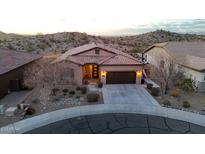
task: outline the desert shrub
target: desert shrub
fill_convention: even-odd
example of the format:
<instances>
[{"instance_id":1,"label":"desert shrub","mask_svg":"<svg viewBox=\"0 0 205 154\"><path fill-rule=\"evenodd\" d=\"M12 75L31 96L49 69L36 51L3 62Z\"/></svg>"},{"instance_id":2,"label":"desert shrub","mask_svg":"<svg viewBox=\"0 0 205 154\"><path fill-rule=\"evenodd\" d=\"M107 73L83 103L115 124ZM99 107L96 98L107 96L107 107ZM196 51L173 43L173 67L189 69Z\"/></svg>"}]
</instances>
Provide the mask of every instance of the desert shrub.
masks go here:
<instances>
[{"instance_id":1,"label":"desert shrub","mask_svg":"<svg viewBox=\"0 0 205 154\"><path fill-rule=\"evenodd\" d=\"M151 90L153 86L153 84L149 83L147 85L147 89Z\"/></svg>"},{"instance_id":2,"label":"desert shrub","mask_svg":"<svg viewBox=\"0 0 205 154\"><path fill-rule=\"evenodd\" d=\"M142 51L138 48L136 47L134 48L133 48L128 52L133 53L140 53Z\"/></svg>"},{"instance_id":3,"label":"desert shrub","mask_svg":"<svg viewBox=\"0 0 205 154\"><path fill-rule=\"evenodd\" d=\"M184 108L189 108L190 106L190 102L186 101L184 101L183 100L182 105Z\"/></svg>"},{"instance_id":4,"label":"desert shrub","mask_svg":"<svg viewBox=\"0 0 205 154\"><path fill-rule=\"evenodd\" d=\"M51 91L51 95L53 96L57 95L55 94L60 90L57 88L53 88Z\"/></svg>"},{"instance_id":5,"label":"desert shrub","mask_svg":"<svg viewBox=\"0 0 205 154\"><path fill-rule=\"evenodd\" d=\"M32 115L36 113L34 112L36 112L34 108L29 107L26 111L26 115Z\"/></svg>"},{"instance_id":6,"label":"desert shrub","mask_svg":"<svg viewBox=\"0 0 205 154\"><path fill-rule=\"evenodd\" d=\"M180 83L180 87L185 91L190 92L194 92L196 88L196 85L194 80L190 79L185 79Z\"/></svg>"},{"instance_id":7,"label":"desert shrub","mask_svg":"<svg viewBox=\"0 0 205 154\"><path fill-rule=\"evenodd\" d=\"M64 93L68 93L68 89L63 89L62 92Z\"/></svg>"},{"instance_id":8,"label":"desert shrub","mask_svg":"<svg viewBox=\"0 0 205 154\"><path fill-rule=\"evenodd\" d=\"M165 100L161 103L166 106L171 106L171 102L169 100Z\"/></svg>"},{"instance_id":9,"label":"desert shrub","mask_svg":"<svg viewBox=\"0 0 205 154\"><path fill-rule=\"evenodd\" d=\"M81 92L82 94L86 94L87 90L87 87L81 87Z\"/></svg>"},{"instance_id":10,"label":"desert shrub","mask_svg":"<svg viewBox=\"0 0 205 154\"><path fill-rule=\"evenodd\" d=\"M36 50L31 46L29 46L25 49L30 52Z\"/></svg>"},{"instance_id":11,"label":"desert shrub","mask_svg":"<svg viewBox=\"0 0 205 154\"><path fill-rule=\"evenodd\" d=\"M99 99L99 94L97 93L89 93L88 92L87 97L88 102L97 102Z\"/></svg>"},{"instance_id":12,"label":"desert shrub","mask_svg":"<svg viewBox=\"0 0 205 154\"><path fill-rule=\"evenodd\" d=\"M172 90L170 94L171 96L175 97L179 97L180 95L180 90L176 88L177 89Z\"/></svg>"},{"instance_id":13,"label":"desert shrub","mask_svg":"<svg viewBox=\"0 0 205 154\"><path fill-rule=\"evenodd\" d=\"M37 104L40 103L40 99L36 98L31 101L33 104Z\"/></svg>"},{"instance_id":14,"label":"desert shrub","mask_svg":"<svg viewBox=\"0 0 205 154\"><path fill-rule=\"evenodd\" d=\"M39 48L43 50L46 49L46 43L41 42L41 43L37 45Z\"/></svg>"},{"instance_id":15,"label":"desert shrub","mask_svg":"<svg viewBox=\"0 0 205 154\"><path fill-rule=\"evenodd\" d=\"M160 89L158 88L153 88L151 89L151 93L153 96L157 96L156 97L160 95Z\"/></svg>"},{"instance_id":16,"label":"desert shrub","mask_svg":"<svg viewBox=\"0 0 205 154\"><path fill-rule=\"evenodd\" d=\"M75 90L74 92L73 90L69 92L70 95L74 95L75 94Z\"/></svg>"},{"instance_id":17,"label":"desert shrub","mask_svg":"<svg viewBox=\"0 0 205 154\"><path fill-rule=\"evenodd\" d=\"M50 100L53 102L61 101L60 100L60 98L58 97L54 97Z\"/></svg>"},{"instance_id":18,"label":"desert shrub","mask_svg":"<svg viewBox=\"0 0 205 154\"><path fill-rule=\"evenodd\" d=\"M103 87L103 83L102 82L98 82L98 88L102 88Z\"/></svg>"},{"instance_id":19,"label":"desert shrub","mask_svg":"<svg viewBox=\"0 0 205 154\"><path fill-rule=\"evenodd\" d=\"M82 89L78 86L79 87L76 87L77 92L78 91Z\"/></svg>"}]
</instances>

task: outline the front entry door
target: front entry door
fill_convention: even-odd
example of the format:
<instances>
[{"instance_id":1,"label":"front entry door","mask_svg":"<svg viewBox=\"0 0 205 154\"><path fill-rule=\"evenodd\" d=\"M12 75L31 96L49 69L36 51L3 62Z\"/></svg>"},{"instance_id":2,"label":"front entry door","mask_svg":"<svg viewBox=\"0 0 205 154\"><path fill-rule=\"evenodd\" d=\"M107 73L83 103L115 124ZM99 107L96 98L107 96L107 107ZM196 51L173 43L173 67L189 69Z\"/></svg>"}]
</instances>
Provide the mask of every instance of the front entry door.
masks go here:
<instances>
[{"instance_id":1,"label":"front entry door","mask_svg":"<svg viewBox=\"0 0 205 154\"><path fill-rule=\"evenodd\" d=\"M97 64L93 64L92 71L92 75L93 79L95 79L99 78L98 71L98 65Z\"/></svg>"}]
</instances>

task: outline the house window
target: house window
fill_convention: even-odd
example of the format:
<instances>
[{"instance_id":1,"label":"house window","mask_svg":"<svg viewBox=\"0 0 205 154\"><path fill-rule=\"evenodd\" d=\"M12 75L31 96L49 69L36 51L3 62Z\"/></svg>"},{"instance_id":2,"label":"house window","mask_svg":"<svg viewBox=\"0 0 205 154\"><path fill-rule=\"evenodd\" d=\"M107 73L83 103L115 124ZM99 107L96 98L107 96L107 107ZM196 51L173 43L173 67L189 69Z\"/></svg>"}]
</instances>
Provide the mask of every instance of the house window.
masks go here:
<instances>
[{"instance_id":1,"label":"house window","mask_svg":"<svg viewBox=\"0 0 205 154\"><path fill-rule=\"evenodd\" d=\"M95 54L100 54L100 50L98 49L96 49L95 52Z\"/></svg>"}]
</instances>

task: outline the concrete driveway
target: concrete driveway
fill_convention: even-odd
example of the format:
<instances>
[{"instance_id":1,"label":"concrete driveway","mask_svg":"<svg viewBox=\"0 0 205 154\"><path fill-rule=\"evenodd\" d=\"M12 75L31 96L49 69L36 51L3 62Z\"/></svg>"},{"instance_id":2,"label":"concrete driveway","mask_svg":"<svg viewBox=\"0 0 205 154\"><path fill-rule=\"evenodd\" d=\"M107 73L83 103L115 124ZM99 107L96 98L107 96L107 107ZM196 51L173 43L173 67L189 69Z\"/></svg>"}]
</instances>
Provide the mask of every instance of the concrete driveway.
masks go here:
<instances>
[{"instance_id":1,"label":"concrete driveway","mask_svg":"<svg viewBox=\"0 0 205 154\"><path fill-rule=\"evenodd\" d=\"M111 85L104 85L102 89L103 97L105 105L106 104L133 104L143 106L157 106L161 107L160 106L156 100L140 85L130 84L115 84Z\"/></svg>"}]
</instances>

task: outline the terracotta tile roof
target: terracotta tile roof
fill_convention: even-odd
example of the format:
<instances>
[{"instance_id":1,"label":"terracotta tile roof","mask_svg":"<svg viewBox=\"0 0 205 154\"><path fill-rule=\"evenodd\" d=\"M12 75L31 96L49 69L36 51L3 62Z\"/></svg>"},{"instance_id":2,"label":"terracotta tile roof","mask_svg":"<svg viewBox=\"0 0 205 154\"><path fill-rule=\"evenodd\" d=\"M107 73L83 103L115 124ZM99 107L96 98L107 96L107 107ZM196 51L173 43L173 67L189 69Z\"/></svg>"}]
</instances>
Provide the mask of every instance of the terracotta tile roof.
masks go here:
<instances>
[{"instance_id":1,"label":"terracotta tile roof","mask_svg":"<svg viewBox=\"0 0 205 154\"><path fill-rule=\"evenodd\" d=\"M40 58L41 57L40 55L27 53L22 52L18 52L5 49L0 49L0 75L1 75L8 72L21 66L31 62L35 60Z\"/></svg>"},{"instance_id":2,"label":"terracotta tile roof","mask_svg":"<svg viewBox=\"0 0 205 154\"><path fill-rule=\"evenodd\" d=\"M201 59L197 62L196 58L197 59L200 58L205 58L205 41L191 42L183 41L181 42L168 42L155 44L144 51L144 52L148 52L151 48L156 47L160 47L165 49L169 54L170 55L175 58L176 61L181 64L183 62L185 66L187 65L187 60L189 59L192 61L194 60L195 62L194 63L190 62L188 67L192 67L198 70L205 69L204 65L201 63ZM185 62L186 60L186 63L184 63ZM188 54L188 57L187 56Z\"/></svg>"},{"instance_id":3,"label":"terracotta tile roof","mask_svg":"<svg viewBox=\"0 0 205 154\"><path fill-rule=\"evenodd\" d=\"M199 57L188 55L184 58L186 59L182 62L181 63L182 65L192 68L196 70L205 71L205 58Z\"/></svg>"},{"instance_id":4,"label":"terracotta tile roof","mask_svg":"<svg viewBox=\"0 0 205 154\"><path fill-rule=\"evenodd\" d=\"M78 55L80 56L70 56L66 59L68 60L75 63L82 65L86 64L87 63L94 63L98 64L102 61L108 58L107 56L82 56Z\"/></svg>"},{"instance_id":5,"label":"terracotta tile roof","mask_svg":"<svg viewBox=\"0 0 205 154\"><path fill-rule=\"evenodd\" d=\"M143 64L134 58L132 58L122 55L118 54L116 55L115 55L109 58L101 63L99 64L104 65L138 65Z\"/></svg>"},{"instance_id":6,"label":"terracotta tile roof","mask_svg":"<svg viewBox=\"0 0 205 154\"><path fill-rule=\"evenodd\" d=\"M141 64L143 63L139 60L128 54L118 50L110 47L103 44L91 43L92 44L87 44L73 49L69 50L65 53L52 62L53 63L59 62L65 60L69 60L69 61L83 65L87 63L95 63L101 65L111 65L112 62L114 66L115 65L134 65ZM111 56L84 56L79 54L83 52L94 48L99 48L113 53L113 55ZM110 59L114 58L113 59L113 60Z\"/></svg>"}]
</instances>

